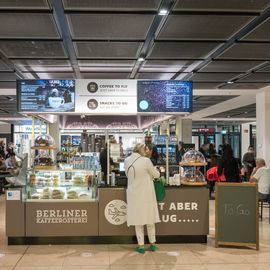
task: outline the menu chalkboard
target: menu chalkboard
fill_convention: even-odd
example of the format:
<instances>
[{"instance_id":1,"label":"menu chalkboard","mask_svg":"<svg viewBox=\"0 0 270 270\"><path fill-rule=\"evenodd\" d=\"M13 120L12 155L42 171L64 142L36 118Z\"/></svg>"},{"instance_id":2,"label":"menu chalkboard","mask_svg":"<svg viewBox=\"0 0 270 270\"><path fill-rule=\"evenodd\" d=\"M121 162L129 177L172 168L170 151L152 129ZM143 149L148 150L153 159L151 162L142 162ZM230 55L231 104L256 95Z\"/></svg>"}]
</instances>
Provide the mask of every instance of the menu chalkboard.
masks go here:
<instances>
[{"instance_id":1,"label":"menu chalkboard","mask_svg":"<svg viewBox=\"0 0 270 270\"><path fill-rule=\"evenodd\" d=\"M258 196L257 185L253 183L216 183L216 194L215 209L216 213L215 217L216 221L215 235L216 247L220 245L245 246L252 246L259 250L258 211Z\"/></svg>"}]
</instances>

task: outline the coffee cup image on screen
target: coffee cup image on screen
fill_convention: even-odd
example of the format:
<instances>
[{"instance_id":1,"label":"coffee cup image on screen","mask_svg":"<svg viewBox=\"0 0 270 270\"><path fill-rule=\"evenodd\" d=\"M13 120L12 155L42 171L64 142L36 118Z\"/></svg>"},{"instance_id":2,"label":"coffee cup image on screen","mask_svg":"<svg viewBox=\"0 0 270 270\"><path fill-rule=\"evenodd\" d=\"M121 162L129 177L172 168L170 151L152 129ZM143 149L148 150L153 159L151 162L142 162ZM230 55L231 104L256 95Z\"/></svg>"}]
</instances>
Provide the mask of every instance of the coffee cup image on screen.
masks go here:
<instances>
[{"instance_id":1,"label":"coffee cup image on screen","mask_svg":"<svg viewBox=\"0 0 270 270\"><path fill-rule=\"evenodd\" d=\"M48 99L49 105L50 107L55 109L58 108L65 103L64 98L62 97L49 97Z\"/></svg>"},{"instance_id":2,"label":"coffee cup image on screen","mask_svg":"<svg viewBox=\"0 0 270 270\"><path fill-rule=\"evenodd\" d=\"M93 82L90 82L87 86L87 88L90 93L94 93L98 91L98 87L97 83Z\"/></svg>"},{"instance_id":3,"label":"coffee cup image on screen","mask_svg":"<svg viewBox=\"0 0 270 270\"><path fill-rule=\"evenodd\" d=\"M90 99L87 103L88 108L92 110L95 110L98 106L98 101L94 99Z\"/></svg>"}]
</instances>

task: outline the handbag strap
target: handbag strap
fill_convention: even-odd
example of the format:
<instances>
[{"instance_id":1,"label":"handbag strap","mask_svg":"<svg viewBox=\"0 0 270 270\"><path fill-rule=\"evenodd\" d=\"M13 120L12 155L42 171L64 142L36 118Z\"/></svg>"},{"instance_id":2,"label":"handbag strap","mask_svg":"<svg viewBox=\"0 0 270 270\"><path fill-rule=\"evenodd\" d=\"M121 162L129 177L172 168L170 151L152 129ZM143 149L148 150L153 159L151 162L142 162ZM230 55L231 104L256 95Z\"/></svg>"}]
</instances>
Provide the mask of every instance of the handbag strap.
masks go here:
<instances>
[{"instance_id":1,"label":"handbag strap","mask_svg":"<svg viewBox=\"0 0 270 270\"><path fill-rule=\"evenodd\" d=\"M128 167L126 175L128 176L128 173L131 167L133 167L134 173L134 179L135 177L135 170L133 164L140 158L142 157L140 155L139 157L135 159L129 167Z\"/></svg>"}]
</instances>

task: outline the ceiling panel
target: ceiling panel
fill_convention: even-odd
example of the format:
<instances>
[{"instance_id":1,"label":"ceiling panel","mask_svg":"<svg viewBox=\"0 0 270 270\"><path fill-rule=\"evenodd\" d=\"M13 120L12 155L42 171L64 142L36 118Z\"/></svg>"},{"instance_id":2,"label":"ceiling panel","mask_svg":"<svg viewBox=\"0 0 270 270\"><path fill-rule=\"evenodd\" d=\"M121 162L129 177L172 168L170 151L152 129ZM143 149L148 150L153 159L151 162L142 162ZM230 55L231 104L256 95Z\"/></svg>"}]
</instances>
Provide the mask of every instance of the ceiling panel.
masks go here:
<instances>
[{"instance_id":1,"label":"ceiling panel","mask_svg":"<svg viewBox=\"0 0 270 270\"><path fill-rule=\"evenodd\" d=\"M5 1L0 1L0 8L3 9L30 9L34 8L43 9L50 9L46 0L25 0L21 1L17 0L3 0Z\"/></svg>"},{"instance_id":2,"label":"ceiling panel","mask_svg":"<svg viewBox=\"0 0 270 270\"><path fill-rule=\"evenodd\" d=\"M236 95L234 96L226 96L219 95L215 96L194 96L193 99L193 112L201 110L209 107L220 103L231 99L237 97Z\"/></svg>"},{"instance_id":3,"label":"ceiling panel","mask_svg":"<svg viewBox=\"0 0 270 270\"><path fill-rule=\"evenodd\" d=\"M236 43L229 49L222 54L219 58L220 59L256 59L261 60L261 59L265 60L269 60L270 58L270 48L269 44L265 43Z\"/></svg>"},{"instance_id":4,"label":"ceiling panel","mask_svg":"<svg viewBox=\"0 0 270 270\"><path fill-rule=\"evenodd\" d=\"M0 41L0 49L7 57L18 58L22 57L35 58L51 58L60 57L65 58L66 56L62 43L57 41Z\"/></svg>"},{"instance_id":5,"label":"ceiling panel","mask_svg":"<svg viewBox=\"0 0 270 270\"><path fill-rule=\"evenodd\" d=\"M189 79L195 82L225 82L229 81L233 78L241 74L239 73L196 73Z\"/></svg>"},{"instance_id":6,"label":"ceiling panel","mask_svg":"<svg viewBox=\"0 0 270 270\"><path fill-rule=\"evenodd\" d=\"M77 42L73 44L75 44L75 48L77 53L77 56L81 58L102 58L106 59L113 58L131 58L135 59L138 58L139 49L141 48L142 44L143 43L135 42Z\"/></svg>"},{"instance_id":7,"label":"ceiling panel","mask_svg":"<svg viewBox=\"0 0 270 270\"><path fill-rule=\"evenodd\" d=\"M157 10L161 2L161 0L113 0L107 1L109 0L63 0L64 5L65 9L82 10L109 10L113 11L126 10Z\"/></svg>"},{"instance_id":8,"label":"ceiling panel","mask_svg":"<svg viewBox=\"0 0 270 270\"><path fill-rule=\"evenodd\" d=\"M216 48L222 44L216 42L210 43L197 42L195 43L189 42L159 42L154 44L153 48L149 55L147 56L147 60L152 59L200 59L205 58Z\"/></svg>"},{"instance_id":9,"label":"ceiling panel","mask_svg":"<svg viewBox=\"0 0 270 270\"><path fill-rule=\"evenodd\" d=\"M70 27L73 38L84 39L126 39L124 40L133 39L143 39L145 38L154 17L153 15L142 15L138 14L134 15L129 14L127 15L92 15L78 14L74 15L68 15Z\"/></svg>"},{"instance_id":10,"label":"ceiling panel","mask_svg":"<svg viewBox=\"0 0 270 270\"><path fill-rule=\"evenodd\" d=\"M257 11L261 11L265 9L270 6L270 1L268 0L225 0L227 1L221 0L178 0L178 1L175 6L174 10L192 10L199 11L197 10L204 11Z\"/></svg>"},{"instance_id":11,"label":"ceiling panel","mask_svg":"<svg viewBox=\"0 0 270 270\"><path fill-rule=\"evenodd\" d=\"M255 118L256 116L256 103L249 105L235 109L227 111L209 116L206 117L208 118L227 118Z\"/></svg>"},{"instance_id":12,"label":"ceiling panel","mask_svg":"<svg viewBox=\"0 0 270 270\"><path fill-rule=\"evenodd\" d=\"M144 62L143 66L141 66L140 71L141 72L177 72L181 70L183 70L187 68L191 65L195 63L194 61L182 60L183 61L171 60L148 60ZM198 63L200 62L195 62Z\"/></svg>"},{"instance_id":13,"label":"ceiling panel","mask_svg":"<svg viewBox=\"0 0 270 270\"><path fill-rule=\"evenodd\" d=\"M211 83L207 82L193 82L193 89L217 89L217 87L222 83L218 82Z\"/></svg>"},{"instance_id":14,"label":"ceiling panel","mask_svg":"<svg viewBox=\"0 0 270 270\"><path fill-rule=\"evenodd\" d=\"M24 13L2 13L0 17L0 36L3 38L58 38L59 36L54 23L52 15L48 14Z\"/></svg>"},{"instance_id":15,"label":"ceiling panel","mask_svg":"<svg viewBox=\"0 0 270 270\"><path fill-rule=\"evenodd\" d=\"M52 73L46 72L38 73L39 72L35 73L38 75L40 79L75 79L75 77L73 73L65 72L67 73L63 73L57 72L59 73Z\"/></svg>"},{"instance_id":16,"label":"ceiling panel","mask_svg":"<svg viewBox=\"0 0 270 270\"><path fill-rule=\"evenodd\" d=\"M222 89L252 89L250 90L255 89L259 89L265 87L270 84L270 83L242 83L239 82L231 84L227 84L223 86L222 85Z\"/></svg>"},{"instance_id":17,"label":"ceiling panel","mask_svg":"<svg viewBox=\"0 0 270 270\"><path fill-rule=\"evenodd\" d=\"M240 79L236 82L266 82L270 83L270 73L265 73L259 72L261 73L253 73L246 76L242 79Z\"/></svg>"},{"instance_id":18,"label":"ceiling panel","mask_svg":"<svg viewBox=\"0 0 270 270\"><path fill-rule=\"evenodd\" d=\"M116 73L118 72L112 73L113 72L101 73L94 72L92 73L82 73L82 77L85 79L128 79L130 75L130 73Z\"/></svg>"},{"instance_id":19,"label":"ceiling panel","mask_svg":"<svg viewBox=\"0 0 270 270\"><path fill-rule=\"evenodd\" d=\"M244 40L255 41L270 41L270 19L268 18L267 20L262 23L262 24L257 27L246 36L242 39Z\"/></svg>"},{"instance_id":20,"label":"ceiling panel","mask_svg":"<svg viewBox=\"0 0 270 270\"><path fill-rule=\"evenodd\" d=\"M164 40L170 40L174 39L183 40L187 39L190 40L225 40L230 38L234 33L238 31L250 21L255 17L247 16L211 15L170 15L165 25L159 34L158 39Z\"/></svg>"},{"instance_id":21,"label":"ceiling panel","mask_svg":"<svg viewBox=\"0 0 270 270\"><path fill-rule=\"evenodd\" d=\"M18 79L18 78L15 74L14 72L0 72L0 81L12 81Z\"/></svg>"},{"instance_id":22,"label":"ceiling panel","mask_svg":"<svg viewBox=\"0 0 270 270\"><path fill-rule=\"evenodd\" d=\"M125 67L109 67L111 66L103 67L97 67L93 66L91 67L87 66L89 67L80 67L80 71L83 72L107 72L105 73L113 72L111 73L118 72L131 72L133 68L133 66Z\"/></svg>"},{"instance_id":23,"label":"ceiling panel","mask_svg":"<svg viewBox=\"0 0 270 270\"><path fill-rule=\"evenodd\" d=\"M79 60L78 63L80 67L121 67L125 68L126 67L130 67L134 65L135 63L135 61L133 60Z\"/></svg>"},{"instance_id":24,"label":"ceiling panel","mask_svg":"<svg viewBox=\"0 0 270 270\"><path fill-rule=\"evenodd\" d=\"M0 81L0 90L1 88L4 89L15 89L16 87L16 81ZM8 93L9 92L5 93L8 94Z\"/></svg>"},{"instance_id":25,"label":"ceiling panel","mask_svg":"<svg viewBox=\"0 0 270 270\"><path fill-rule=\"evenodd\" d=\"M229 61L231 60L225 61L220 60L216 61L214 61L216 60L212 61L201 69L200 68L200 72L245 72L256 67L266 62L262 61Z\"/></svg>"},{"instance_id":26,"label":"ceiling panel","mask_svg":"<svg viewBox=\"0 0 270 270\"><path fill-rule=\"evenodd\" d=\"M71 65L69 61L67 60L49 60L43 59L37 60L17 59L12 60L12 61L20 70L24 71L31 70L37 71L41 71L56 70L54 71L61 70L71 70Z\"/></svg>"},{"instance_id":27,"label":"ceiling panel","mask_svg":"<svg viewBox=\"0 0 270 270\"><path fill-rule=\"evenodd\" d=\"M137 79L142 79L159 80L169 80L176 74L174 73L146 73L148 72L142 73L141 72L137 74Z\"/></svg>"},{"instance_id":28,"label":"ceiling panel","mask_svg":"<svg viewBox=\"0 0 270 270\"><path fill-rule=\"evenodd\" d=\"M9 71L10 69L0 58L0 71Z\"/></svg>"}]
</instances>

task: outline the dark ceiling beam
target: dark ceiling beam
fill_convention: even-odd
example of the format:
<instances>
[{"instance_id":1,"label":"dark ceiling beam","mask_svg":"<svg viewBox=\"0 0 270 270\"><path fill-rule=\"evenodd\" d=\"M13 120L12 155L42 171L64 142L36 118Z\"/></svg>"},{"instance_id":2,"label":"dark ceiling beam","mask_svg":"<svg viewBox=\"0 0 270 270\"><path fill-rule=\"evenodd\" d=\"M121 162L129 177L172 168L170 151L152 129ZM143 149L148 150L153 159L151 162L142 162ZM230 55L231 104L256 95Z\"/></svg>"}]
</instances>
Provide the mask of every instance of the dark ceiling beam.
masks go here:
<instances>
[{"instance_id":1,"label":"dark ceiling beam","mask_svg":"<svg viewBox=\"0 0 270 270\"><path fill-rule=\"evenodd\" d=\"M23 79L25 78L25 76L15 64L13 64L13 62L8 59L0 50L0 58L10 70L14 72L14 73L18 78Z\"/></svg>"},{"instance_id":2,"label":"dark ceiling beam","mask_svg":"<svg viewBox=\"0 0 270 270\"><path fill-rule=\"evenodd\" d=\"M251 21L251 22L241 29L222 45L217 48L211 55L191 71L188 75L183 78L183 80L188 80L193 74L197 72L223 53L227 50L237 42L241 40L242 38L253 30L268 19L270 16L270 7L264 11L257 17ZM176 79L179 74L179 72L178 72L170 79Z\"/></svg>"},{"instance_id":3,"label":"dark ceiling beam","mask_svg":"<svg viewBox=\"0 0 270 270\"><path fill-rule=\"evenodd\" d=\"M139 58L145 58L152 48L156 37L165 23L176 2L176 0L163 0L160 5L159 9L158 10L166 9L168 11L167 15L164 16L156 14L148 32L145 40L139 54ZM141 66L143 62L137 60L134 65L133 69L130 76L130 79L134 79Z\"/></svg>"},{"instance_id":4,"label":"dark ceiling beam","mask_svg":"<svg viewBox=\"0 0 270 270\"><path fill-rule=\"evenodd\" d=\"M60 35L63 41L63 44L67 54L69 58L73 69L77 79L81 79L81 75L75 50L72 40L71 34L69 28L68 22L65 13L62 1L56 0L48 0L53 10L53 16L57 26Z\"/></svg>"}]
</instances>

